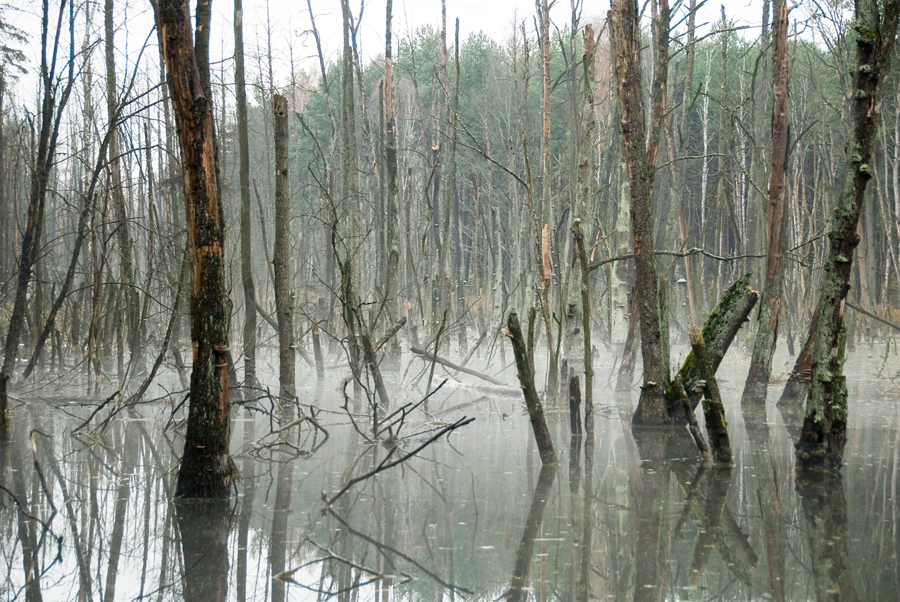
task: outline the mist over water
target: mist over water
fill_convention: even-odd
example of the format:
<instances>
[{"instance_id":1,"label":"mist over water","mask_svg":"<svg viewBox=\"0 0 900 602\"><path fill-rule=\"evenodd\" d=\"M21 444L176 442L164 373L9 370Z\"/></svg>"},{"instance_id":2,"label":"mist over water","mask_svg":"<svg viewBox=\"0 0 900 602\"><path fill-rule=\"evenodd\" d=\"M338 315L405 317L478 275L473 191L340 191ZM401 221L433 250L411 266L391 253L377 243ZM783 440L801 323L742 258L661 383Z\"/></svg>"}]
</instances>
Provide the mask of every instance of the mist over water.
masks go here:
<instances>
[{"instance_id":1,"label":"mist over water","mask_svg":"<svg viewBox=\"0 0 900 602\"><path fill-rule=\"evenodd\" d=\"M172 497L183 438L184 392L119 411L103 430L97 428L113 407L104 407L87 426L77 430L101 401L50 393L48 387L23 394L13 412L12 440L0 452L0 545L6 576L0 589L1 600L494 600L499 598L545 600L895 600L899 590L897 486L900 421L893 352L882 371L883 342L874 347L859 345L848 365L851 406L844 470L823 480L797 474L788 427L774 403L781 386L773 385L765 415L743 414L738 404L750 355L736 344L719 370L734 456L732 468L703 465L685 427L632 430L631 419L638 392L614 394L614 355L601 351L595 362L595 433L592 441L569 437L568 403L545 402L560 466L543 472L513 367L476 356L468 366L510 385L505 388L435 367L435 384L448 380L436 393L391 428L397 447L367 443L348 418L345 402L363 434L371 425L365 398L354 406L352 388L337 389L347 368L331 368L321 384L313 371L300 364L298 397L303 416L314 416L328 436L308 422L277 421L275 371L261 374L272 390L243 391L245 401L234 403L230 450L242 476L229 503L173 504ZM406 353L399 373L385 373L393 410L424 397L430 364ZM441 427L467 416L476 420L431 444L410 459L351 486L329 506L325 503L352 479L417 448ZM173 391L178 378L167 373L162 382ZM790 360L783 352L776 356L776 367Z\"/></svg>"}]
</instances>

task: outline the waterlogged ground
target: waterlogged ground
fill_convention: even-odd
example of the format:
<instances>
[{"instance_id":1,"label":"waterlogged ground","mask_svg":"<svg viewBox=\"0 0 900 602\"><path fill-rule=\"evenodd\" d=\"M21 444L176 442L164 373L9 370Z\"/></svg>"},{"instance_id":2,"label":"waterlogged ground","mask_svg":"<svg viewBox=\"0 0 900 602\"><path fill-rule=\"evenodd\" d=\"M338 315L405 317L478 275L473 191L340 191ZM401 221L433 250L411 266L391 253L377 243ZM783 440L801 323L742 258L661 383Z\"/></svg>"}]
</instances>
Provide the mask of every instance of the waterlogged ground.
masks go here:
<instances>
[{"instance_id":1,"label":"waterlogged ground","mask_svg":"<svg viewBox=\"0 0 900 602\"><path fill-rule=\"evenodd\" d=\"M556 470L542 470L520 394L462 374L380 434L385 443L370 444L352 427L337 385L346 369L331 369L322 385L305 365L299 365L301 416L314 414L323 431L272 412L273 400L262 390L234 411L232 451L242 477L229 504L173 504L171 499L183 435L183 392L120 411L102 427L114 406L106 405L83 427L99 401L45 386L18 390L11 443L0 452L0 600L322 600L494 600L506 594L540 600L897 600L900 589L897 488L900 421L896 350L883 363L885 344L857 348L848 367L852 405L845 467L841 475L823 480L802 478L795 472L789 430L774 403L782 385L775 383L765 415L743 416L738 402L747 366L747 354L735 348L719 370L735 461L730 469L702 466L684 429L631 432L630 417L637 395L613 395L612 356L597 361L594 439L570 439L567 410L550 408L551 429L560 463ZM419 378L424 362L414 358L411 369L388 378L392 410L423 399L427 374ZM415 450L445 426L465 417L476 419L424 448L417 456L343 489L347 483ZM494 357L495 370L473 365L514 386L514 370ZM357 428L371 435L364 402L354 415ZM154 386L146 398L161 396L165 389ZM175 377L163 382L170 391L178 388ZM438 366L436 382L449 375ZM776 367L791 360L779 354Z\"/></svg>"}]
</instances>

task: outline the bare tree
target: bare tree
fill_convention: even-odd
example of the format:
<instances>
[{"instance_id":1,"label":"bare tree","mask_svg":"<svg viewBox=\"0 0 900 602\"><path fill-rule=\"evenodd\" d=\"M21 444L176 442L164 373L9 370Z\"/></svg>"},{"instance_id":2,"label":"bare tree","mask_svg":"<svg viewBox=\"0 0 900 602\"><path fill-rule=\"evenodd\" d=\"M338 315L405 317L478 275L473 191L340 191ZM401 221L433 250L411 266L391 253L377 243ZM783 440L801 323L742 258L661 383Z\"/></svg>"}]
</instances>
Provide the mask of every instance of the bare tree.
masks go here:
<instances>
[{"instance_id":1,"label":"bare tree","mask_svg":"<svg viewBox=\"0 0 900 602\"><path fill-rule=\"evenodd\" d=\"M659 132L658 124L663 112L668 32L668 0L660 0L659 21L655 26L657 38L657 61L652 98L650 138L647 143L642 85L640 51L641 40L639 19L636 0L613 0L611 13L612 31L615 41L615 62L621 126L624 140L624 151L629 174L631 197L631 221L637 282L644 284L635 288L639 315L631 318L640 320L641 347L644 366L642 394L634 418L634 423L657 424L669 422L665 392L668 379L668 366L663 362L668 353L662 353L662 345L668 346L669 342L662 339L657 281L658 277L653 244L651 197Z\"/></svg>"},{"instance_id":2,"label":"bare tree","mask_svg":"<svg viewBox=\"0 0 900 602\"><path fill-rule=\"evenodd\" d=\"M787 49L788 10L785 0L774 0L775 21L774 26L775 47L773 58L773 91L774 101L772 117L772 150L768 208L768 232L767 265L758 318L758 326L749 373L745 384L742 403L765 403L778 330L778 323L782 305L784 270L782 259L787 237L786 190L786 172L788 156L788 76Z\"/></svg>"},{"instance_id":3,"label":"bare tree","mask_svg":"<svg viewBox=\"0 0 900 602\"><path fill-rule=\"evenodd\" d=\"M47 38L51 33L49 24L50 14L49 0L43 0L41 27L41 61L40 76L41 101L40 126L34 159L19 260L16 275L16 285L13 309L9 319L9 327L4 348L4 359L0 376L0 436L7 436L8 384L12 377L15 366L27 308L27 294L39 248L43 226L44 208L48 193L51 172L55 159L60 125L75 79L73 9L69 4L69 58L63 66L57 65L60 58L60 40L66 15L67 0L61 0L52 40Z\"/></svg>"},{"instance_id":4,"label":"bare tree","mask_svg":"<svg viewBox=\"0 0 900 602\"><path fill-rule=\"evenodd\" d=\"M230 305L225 286L225 268L223 252L224 224L217 172L211 101L204 85L195 52L190 10L187 0L155 0L154 7L159 25L158 33L165 55L169 91L175 115L184 171L185 205L191 273L191 334L193 354L188 425L176 492L177 497L218 498L230 496L230 485L236 474L229 452L229 369L228 324ZM209 29L208 12L205 21L198 20L198 30ZM208 56L205 61L208 76Z\"/></svg>"},{"instance_id":5,"label":"bare tree","mask_svg":"<svg viewBox=\"0 0 900 602\"><path fill-rule=\"evenodd\" d=\"M843 374L846 338L843 319L844 303L849 290L853 253L860 240L857 231L867 185L873 174L871 163L887 76L890 72L900 9L900 0L886 0L881 10L878 0L857 0L855 7L856 67L853 71L854 92L851 103L851 129L848 144L843 187L833 214L833 226L828 235L830 246L826 260L818 307L819 317L811 349L812 377L804 422L797 448L797 460L803 466L822 465L836 469L841 466L846 435L848 396L846 380Z\"/></svg>"}]
</instances>

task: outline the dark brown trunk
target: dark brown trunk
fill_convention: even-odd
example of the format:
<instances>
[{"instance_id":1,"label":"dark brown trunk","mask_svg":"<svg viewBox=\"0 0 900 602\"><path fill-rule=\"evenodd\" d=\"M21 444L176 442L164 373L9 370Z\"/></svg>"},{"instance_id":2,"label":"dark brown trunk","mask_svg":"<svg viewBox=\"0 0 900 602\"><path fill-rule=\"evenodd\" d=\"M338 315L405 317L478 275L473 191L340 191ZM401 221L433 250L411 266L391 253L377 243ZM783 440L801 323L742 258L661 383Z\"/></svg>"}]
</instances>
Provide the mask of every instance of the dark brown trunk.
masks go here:
<instances>
[{"instance_id":1,"label":"dark brown trunk","mask_svg":"<svg viewBox=\"0 0 900 602\"><path fill-rule=\"evenodd\" d=\"M508 318L508 335L511 340L516 361L519 381L522 388L540 455L543 464L556 464L557 460L542 406L534 382L534 367L533 360L528 353L528 349L525 337L521 329L517 314L513 311ZM534 320L530 316L530 324Z\"/></svg>"},{"instance_id":2,"label":"dark brown trunk","mask_svg":"<svg viewBox=\"0 0 900 602\"><path fill-rule=\"evenodd\" d=\"M392 0L388 0L386 4L384 99L385 145L384 151L387 182L386 190L387 234L387 279L386 296L389 321L396 322L400 317L399 303L397 297L400 278L399 262L400 256L400 233L399 179L397 135L394 113L394 97L391 23L392 19ZM384 365L390 369L399 369L401 349L399 339L391 339L386 353Z\"/></svg>"},{"instance_id":3,"label":"dark brown trunk","mask_svg":"<svg viewBox=\"0 0 900 602\"><path fill-rule=\"evenodd\" d=\"M189 415L183 455L176 490L176 497L197 498L228 498L236 474L229 452L229 401L228 322L230 305L225 286L225 268L223 252L224 222L217 176L211 105L203 84L194 51L190 12L187 0L159 0L156 6L160 44L164 47L169 91L174 109L184 171L185 205L191 273L191 334L193 353Z\"/></svg>"}]
</instances>

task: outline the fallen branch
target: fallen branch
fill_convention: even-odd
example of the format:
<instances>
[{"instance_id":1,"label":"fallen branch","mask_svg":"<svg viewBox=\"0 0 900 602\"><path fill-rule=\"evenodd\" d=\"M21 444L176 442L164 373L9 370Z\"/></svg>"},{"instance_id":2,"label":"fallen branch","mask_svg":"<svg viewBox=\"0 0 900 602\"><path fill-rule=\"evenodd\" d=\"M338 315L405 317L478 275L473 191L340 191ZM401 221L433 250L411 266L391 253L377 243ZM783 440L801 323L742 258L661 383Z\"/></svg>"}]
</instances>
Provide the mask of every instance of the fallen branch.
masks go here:
<instances>
[{"instance_id":1,"label":"fallen branch","mask_svg":"<svg viewBox=\"0 0 900 602\"><path fill-rule=\"evenodd\" d=\"M694 255L701 255L719 261L734 261L747 258L766 258L767 255L749 254L734 256L718 256L700 248L695 247L684 251L673 251L659 250L655 251L655 255L671 256L676 257L686 257ZM588 272L593 271L604 265L612 262L625 260L634 258L636 254L630 253L608 258L599 261L589 265L587 268Z\"/></svg>"},{"instance_id":2,"label":"fallen branch","mask_svg":"<svg viewBox=\"0 0 900 602\"><path fill-rule=\"evenodd\" d=\"M875 314L864 309L860 306L854 303L848 299L845 303L854 310L867 316L896 330L900 330L900 325L898 325L885 319L880 317Z\"/></svg>"},{"instance_id":3,"label":"fallen branch","mask_svg":"<svg viewBox=\"0 0 900 602\"><path fill-rule=\"evenodd\" d=\"M490 376L451 362L422 349L413 346L410 350L414 354L421 357L426 360L439 364L456 371L471 375L491 383L491 384L503 386L505 384Z\"/></svg>"}]
</instances>

